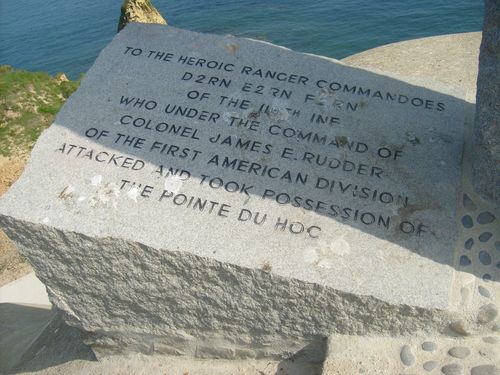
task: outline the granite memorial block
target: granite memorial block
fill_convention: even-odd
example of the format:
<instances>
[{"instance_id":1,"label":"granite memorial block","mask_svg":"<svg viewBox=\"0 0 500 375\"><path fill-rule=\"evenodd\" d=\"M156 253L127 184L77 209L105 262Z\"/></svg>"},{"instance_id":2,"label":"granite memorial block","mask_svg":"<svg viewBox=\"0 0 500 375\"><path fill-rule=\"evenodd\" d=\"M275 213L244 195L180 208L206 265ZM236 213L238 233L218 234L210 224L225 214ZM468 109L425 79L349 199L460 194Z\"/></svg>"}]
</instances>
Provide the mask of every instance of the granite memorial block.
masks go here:
<instances>
[{"instance_id":1,"label":"granite memorial block","mask_svg":"<svg viewBox=\"0 0 500 375\"><path fill-rule=\"evenodd\" d=\"M472 164L473 168L473 182L475 189L483 198L491 201L496 207L500 207L500 108L499 104L500 98L499 82L500 66L500 8L497 0L485 0L485 14L479 63L479 71L477 85L477 106L474 133L474 159Z\"/></svg>"},{"instance_id":2,"label":"granite memorial block","mask_svg":"<svg viewBox=\"0 0 500 375\"><path fill-rule=\"evenodd\" d=\"M206 35L158 25L130 24L101 53L79 88L37 142L24 175L0 201L0 225L33 265L55 305L64 312L66 321L84 331L95 350L155 352L231 358L282 355L330 334L406 334L426 330L443 331L457 313L454 289L460 221L458 206L462 174L462 156L467 105L453 89L433 90L344 65L332 59L299 53L263 42L227 36Z\"/></svg>"}]
</instances>

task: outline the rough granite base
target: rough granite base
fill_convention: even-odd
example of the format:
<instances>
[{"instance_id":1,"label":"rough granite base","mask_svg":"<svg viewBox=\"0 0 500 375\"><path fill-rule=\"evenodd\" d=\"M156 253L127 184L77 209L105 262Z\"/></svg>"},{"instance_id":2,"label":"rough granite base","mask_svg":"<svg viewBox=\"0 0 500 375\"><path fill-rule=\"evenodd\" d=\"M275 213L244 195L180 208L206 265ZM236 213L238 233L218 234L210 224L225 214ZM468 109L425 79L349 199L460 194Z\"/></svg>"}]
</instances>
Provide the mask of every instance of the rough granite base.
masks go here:
<instances>
[{"instance_id":1,"label":"rough granite base","mask_svg":"<svg viewBox=\"0 0 500 375\"><path fill-rule=\"evenodd\" d=\"M2 226L23 254L31 259L41 281L47 285L50 299L57 308L63 311L69 324L87 332L86 341L97 353L128 352L186 354L198 357L235 358L285 357L309 345L320 345L331 333L349 335L406 335L421 332L443 332L452 316L448 312L401 305L392 305L372 297L353 295L319 285L281 277L263 271L247 269L184 253L149 247L141 244L110 238L97 240L77 233L65 232L41 225L8 219L4 215ZM70 306L80 311L87 310L87 314L74 315ZM50 252L40 250L49 248Z\"/></svg>"}]
</instances>

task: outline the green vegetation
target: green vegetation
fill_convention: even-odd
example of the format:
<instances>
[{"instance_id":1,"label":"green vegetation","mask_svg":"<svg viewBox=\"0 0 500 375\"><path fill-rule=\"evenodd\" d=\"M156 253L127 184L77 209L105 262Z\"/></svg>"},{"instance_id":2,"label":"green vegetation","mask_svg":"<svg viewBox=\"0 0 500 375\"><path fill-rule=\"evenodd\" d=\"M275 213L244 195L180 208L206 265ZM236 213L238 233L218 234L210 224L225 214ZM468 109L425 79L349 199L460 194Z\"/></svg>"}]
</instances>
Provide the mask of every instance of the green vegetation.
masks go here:
<instances>
[{"instance_id":1,"label":"green vegetation","mask_svg":"<svg viewBox=\"0 0 500 375\"><path fill-rule=\"evenodd\" d=\"M0 156L23 155L29 153L40 133L52 123L56 114L69 96L78 88L81 79L74 81L68 80L62 73L53 77L43 72L30 72L22 70L16 70L9 66L3 64L0 68Z\"/></svg>"}]
</instances>

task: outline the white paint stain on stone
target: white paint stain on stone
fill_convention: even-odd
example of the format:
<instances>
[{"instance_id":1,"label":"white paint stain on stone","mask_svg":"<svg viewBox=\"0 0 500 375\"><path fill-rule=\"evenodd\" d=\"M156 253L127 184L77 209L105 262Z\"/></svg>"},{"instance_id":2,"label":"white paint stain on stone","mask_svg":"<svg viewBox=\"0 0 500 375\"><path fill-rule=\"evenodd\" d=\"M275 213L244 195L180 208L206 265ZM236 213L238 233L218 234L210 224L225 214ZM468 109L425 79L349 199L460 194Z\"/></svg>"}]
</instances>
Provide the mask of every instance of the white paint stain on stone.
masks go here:
<instances>
[{"instance_id":1,"label":"white paint stain on stone","mask_svg":"<svg viewBox=\"0 0 500 375\"><path fill-rule=\"evenodd\" d=\"M304 260L306 263L313 264L320 268L324 268L329 269L334 267L337 262L342 261L341 257L349 255L351 252L351 247L345 239L341 237L336 239L329 243L322 243L316 248L309 248L305 250L304 255Z\"/></svg>"},{"instance_id":2,"label":"white paint stain on stone","mask_svg":"<svg viewBox=\"0 0 500 375\"><path fill-rule=\"evenodd\" d=\"M304 252L304 261L307 263L313 264L319 261L319 255L315 248L306 248Z\"/></svg>"},{"instance_id":3,"label":"white paint stain on stone","mask_svg":"<svg viewBox=\"0 0 500 375\"><path fill-rule=\"evenodd\" d=\"M330 248L331 252L335 255L345 256L350 254L351 252L351 248L348 242L342 237L334 239L331 243Z\"/></svg>"},{"instance_id":4,"label":"white paint stain on stone","mask_svg":"<svg viewBox=\"0 0 500 375\"><path fill-rule=\"evenodd\" d=\"M134 201L136 204L137 202L137 198L139 194L139 189L137 186L133 186L127 193L127 197Z\"/></svg>"},{"instance_id":5,"label":"white paint stain on stone","mask_svg":"<svg viewBox=\"0 0 500 375\"><path fill-rule=\"evenodd\" d=\"M334 265L334 261L332 258L324 257L322 259L321 257L317 263L317 265L320 269L321 268L331 269Z\"/></svg>"},{"instance_id":6,"label":"white paint stain on stone","mask_svg":"<svg viewBox=\"0 0 500 375\"><path fill-rule=\"evenodd\" d=\"M117 184L111 183L107 183L107 184L99 186L96 192L96 194L89 198L89 202L92 207L105 206L110 205L115 208L117 208L117 199L120 194L120 190Z\"/></svg>"},{"instance_id":7,"label":"white paint stain on stone","mask_svg":"<svg viewBox=\"0 0 500 375\"><path fill-rule=\"evenodd\" d=\"M270 113L268 113L268 115L272 120L277 121L286 121L289 119L290 115L287 109L285 109L289 106L286 101L278 99L274 99L272 104L272 108L270 109Z\"/></svg>"},{"instance_id":8,"label":"white paint stain on stone","mask_svg":"<svg viewBox=\"0 0 500 375\"><path fill-rule=\"evenodd\" d=\"M177 176L170 176L166 178L165 177L164 186L165 190L168 190L176 194L181 190L183 183L181 179Z\"/></svg>"},{"instance_id":9,"label":"white paint stain on stone","mask_svg":"<svg viewBox=\"0 0 500 375\"><path fill-rule=\"evenodd\" d=\"M102 176L100 175L96 175L91 178L91 185L95 186L99 186L101 184L102 180Z\"/></svg>"},{"instance_id":10,"label":"white paint stain on stone","mask_svg":"<svg viewBox=\"0 0 500 375\"><path fill-rule=\"evenodd\" d=\"M222 115L222 119L226 124L230 124L231 122L231 117L240 117L240 113L236 112L224 112Z\"/></svg>"}]
</instances>

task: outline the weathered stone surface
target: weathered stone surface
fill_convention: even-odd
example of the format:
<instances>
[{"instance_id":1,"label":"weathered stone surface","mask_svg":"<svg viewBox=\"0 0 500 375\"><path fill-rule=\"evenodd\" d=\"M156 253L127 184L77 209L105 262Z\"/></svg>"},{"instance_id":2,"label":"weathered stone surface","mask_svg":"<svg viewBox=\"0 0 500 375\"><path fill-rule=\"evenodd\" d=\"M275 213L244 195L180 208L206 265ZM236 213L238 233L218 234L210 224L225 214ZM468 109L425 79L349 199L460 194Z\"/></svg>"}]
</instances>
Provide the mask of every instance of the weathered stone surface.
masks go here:
<instances>
[{"instance_id":1,"label":"weathered stone surface","mask_svg":"<svg viewBox=\"0 0 500 375\"><path fill-rule=\"evenodd\" d=\"M153 6L150 0L124 0L121 9L121 13L118 26L118 32L122 30L127 24L132 22L161 24L166 25L167 21L163 18L159 11Z\"/></svg>"},{"instance_id":2,"label":"weathered stone surface","mask_svg":"<svg viewBox=\"0 0 500 375\"><path fill-rule=\"evenodd\" d=\"M479 62L479 71L477 85L477 104L474 135L475 141L473 164L473 181L476 191L485 198L492 200L496 205L500 205L500 105L500 51L500 8L497 0L485 0L485 14Z\"/></svg>"},{"instance_id":3,"label":"weathered stone surface","mask_svg":"<svg viewBox=\"0 0 500 375\"><path fill-rule=\"evenodd\" d=\"M331 334L401 333L443 329L447 320L454 258L453 244L457 239L457 212L465 104L454 91L425 89L384 76L348 67L329 59L296 53L276 46L243 39L198 34L161 26L131 24L104 50L78 90L39 141L24 175L0 202L0 224L33 264L56 306L65 312L66 320L88 332L88 341L96 346L153 353L156 348L194 355L216 353L224 357L278 355L302 348L306 342Z\"/></svg>"}]
</instances>

